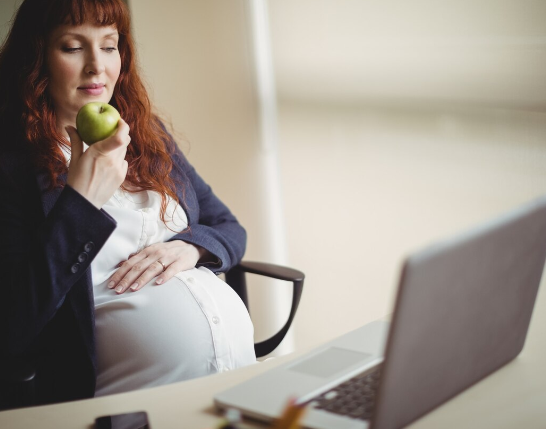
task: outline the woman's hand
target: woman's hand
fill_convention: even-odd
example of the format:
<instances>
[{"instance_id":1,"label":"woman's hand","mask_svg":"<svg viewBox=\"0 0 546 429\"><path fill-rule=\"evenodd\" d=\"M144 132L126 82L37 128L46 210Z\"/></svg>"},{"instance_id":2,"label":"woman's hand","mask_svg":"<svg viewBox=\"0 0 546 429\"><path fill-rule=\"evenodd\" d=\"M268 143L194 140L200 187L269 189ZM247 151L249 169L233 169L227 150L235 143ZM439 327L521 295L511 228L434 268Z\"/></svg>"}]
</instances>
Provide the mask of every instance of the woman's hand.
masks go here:
<instances>
[{"instance_id":1,"label":"woman's hand","mask_svg":"<svg viewBox=\"0 0 546 429\"><path fill-rule=\"evenodd\" d=\"M131 256L127 261L120 263L119 268L111 278L108 284L108 288L114 288L119 295L124 292L129 288L133 291L137 291L155 277L158 277L155 283L159 285L171 279L176 273L194 268L199 260L210 253L202 248L180 240L170 241L171 242L157 243L152 245Z\"/></svg>"},{"instance_id":2,"label":"woman's hand","mask_svg":"<svg viewBox=\"0 0 546 429\"><path fill-rule=\"evenodd\" d=\"M128 146L130 142L129 125L120 118L116 133L112 136L89 147L87 151L83 152L83 144L75 128L67 125L66 130L70 137L71 145L71 156L67 180L67 184L81 194L99 209L105 204L124 181L127 173L128 164L125 158Z\"/></svg>"}]
</instances>

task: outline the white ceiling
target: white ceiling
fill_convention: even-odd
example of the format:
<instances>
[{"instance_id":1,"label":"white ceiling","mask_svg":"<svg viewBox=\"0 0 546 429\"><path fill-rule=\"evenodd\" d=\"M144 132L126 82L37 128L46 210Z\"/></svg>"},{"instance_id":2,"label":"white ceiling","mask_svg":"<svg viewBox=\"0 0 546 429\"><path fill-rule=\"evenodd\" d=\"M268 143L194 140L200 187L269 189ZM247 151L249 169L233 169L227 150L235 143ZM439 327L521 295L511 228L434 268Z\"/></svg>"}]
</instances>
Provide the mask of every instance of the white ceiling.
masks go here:
<instances>
[{"instance_id":1,"label":"white ceiling","mask_svg":"<svg viewBox=\"0 0 546 429\"><path fill-rule=\"evenodd\" d=\"M281 99L354 103L382 102L413 103L444 102L539 110L546 110L546 0L268 0L277 91Z\"/></svg>"}]
</instances>

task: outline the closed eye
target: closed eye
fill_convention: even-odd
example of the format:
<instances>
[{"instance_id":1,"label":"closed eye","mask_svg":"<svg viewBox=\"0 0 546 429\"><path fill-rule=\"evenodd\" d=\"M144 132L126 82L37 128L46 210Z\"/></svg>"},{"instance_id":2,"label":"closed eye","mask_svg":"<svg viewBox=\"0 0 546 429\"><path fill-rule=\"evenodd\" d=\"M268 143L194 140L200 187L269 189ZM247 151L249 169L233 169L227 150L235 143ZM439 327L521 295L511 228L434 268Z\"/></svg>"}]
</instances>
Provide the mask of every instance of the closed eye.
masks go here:
<instances>
[{"instance_id":1,"label":"closed eye","mask_svg":"<svg viewBox=\"0 0 546 429\"><path fill-rule=\"evenodd\" d=\"M103 48L103 50L109 53L113 52L117 50L117 48L113 47L106 47L108 48Z\"/></svg>"},{"instance_id":2,"label":"closed eye","mask_svg":"<svg viewBox=\"0 0 546 429\"><path fill-rule=\"evenodd\" d=\"M70 53L74 53L79 51L83 49L81 47L71 48L67 47L63 47L62 50L64 52Z\"/></svg>"}]
</instances>

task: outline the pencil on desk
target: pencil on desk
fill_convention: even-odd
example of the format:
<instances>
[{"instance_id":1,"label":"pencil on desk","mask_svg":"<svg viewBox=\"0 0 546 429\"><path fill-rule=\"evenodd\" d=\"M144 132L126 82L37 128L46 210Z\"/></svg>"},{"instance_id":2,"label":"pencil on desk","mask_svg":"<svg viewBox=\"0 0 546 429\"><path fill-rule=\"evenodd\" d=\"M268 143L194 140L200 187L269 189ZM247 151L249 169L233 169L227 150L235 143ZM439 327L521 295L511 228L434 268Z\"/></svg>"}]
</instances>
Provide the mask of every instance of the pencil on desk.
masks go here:
<instances>
[{"instance_id":1,"label":"pencil on desk","mask_svg":"<svg viewBox=\"0 0 546 429\"><path fill-rule=\"evenodd\" d=\"M301 404L297 404L295 400L291 399L289 402L280 418L278 419L272 427L272 429L297 429L300 427L299 422L300 422L305 410L305 406Z\"/></svg>"}]
</instances>

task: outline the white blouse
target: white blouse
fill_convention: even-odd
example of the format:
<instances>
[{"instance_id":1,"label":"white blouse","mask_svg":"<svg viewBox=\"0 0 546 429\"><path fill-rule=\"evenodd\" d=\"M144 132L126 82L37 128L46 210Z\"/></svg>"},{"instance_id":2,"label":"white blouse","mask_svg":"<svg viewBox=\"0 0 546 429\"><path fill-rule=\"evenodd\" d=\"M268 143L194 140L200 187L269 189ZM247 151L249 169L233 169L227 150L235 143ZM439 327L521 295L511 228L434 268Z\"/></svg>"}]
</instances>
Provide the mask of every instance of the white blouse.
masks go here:
<instances>
[{"instance_id":1,"label":"white blouse","mask_svg":"<svg viewBox=\"0 0 546 429\"><path fill-rule=\"evenodd\" d=\"M206 268L202 267L180 272L164 284L155 286L154 279L137 292L127 291L120 295L107 287L108 280L115 271L118 263L151 244L167 240L185 227L187 222L185 212L177 203L171 200L167 208L167 226L160 219L161 195L151 191L143 191L135 194L118 190L103 208L117 221L117 227L91 264L95 301L96 340L98 371L96 396L100 396L180 381L228 370L256 362L253 345L253 327L246 308L236 293L224 282Z\"/></svg>"},{"instance_id":2,"label":"white blouse","mask_svg":"<svg viewBox=\"0 0 546 429\"><path fill-rule=\"evenodd\" d=\"M240 298L227 284L206 268L200 267L177 273L173 278L161 285L154 285L155 278L137 292L127 291L120 295L107 287L108 280L116 270L117 264L128 259L133 254L152 244L166 241L187 226L186 214L177 202L169 200L166 213L166 225L160 218L161 195L152 191L129 193L119 189L102 208L117 221L117 227L91 264L95 305L96 344L98 373L97 377L96 396L100 396L172 383L248 365L256 362L253 344L253 326L246 308Z\"/></svg>"}]
</instances>

